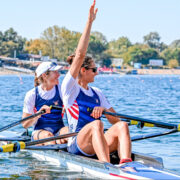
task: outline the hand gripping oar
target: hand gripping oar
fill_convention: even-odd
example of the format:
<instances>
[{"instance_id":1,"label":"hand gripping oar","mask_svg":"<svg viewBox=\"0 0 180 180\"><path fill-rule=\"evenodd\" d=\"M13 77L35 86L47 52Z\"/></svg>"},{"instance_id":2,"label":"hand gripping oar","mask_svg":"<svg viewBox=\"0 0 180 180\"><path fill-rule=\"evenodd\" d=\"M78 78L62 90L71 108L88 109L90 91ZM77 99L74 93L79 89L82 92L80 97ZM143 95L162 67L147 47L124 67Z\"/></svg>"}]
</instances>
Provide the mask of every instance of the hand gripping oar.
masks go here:
<instances>
[{"instance_id":1,"label":"hand gripping oar","mask_svg":"<svg viewBox=\"0 0 180 180\"><path fill-rule=\"evenodd\" d=\"M25 149L26 147L39 144L47 142L52 141L59 139L62 139L70 137L75 136L79 133L77 132L72 132L74 133L69 133L58 136L51 137L47 138L34 141L28 142L17 142L10 144L4 145L0 147L0 152L17 152L21 150L21 149Z\"/></svg>"},{"instance_id":2,"label":"hand gripping oar","mask_svg":"<svg viewBox=\"0 0 180 180\"><path fill-rule=\"evenodd\" d=\"M0 128L0 132L1 132L15 126L20 124L21 123L26 121L32 118L37 117L37 116L45 113L45 110L43 110L39 112L29 116L18 121L12 123L4 127ZM51 108L55 109L59 109L58 110L62 109L62 107L58 106L51 105L50 108L53 109Z\"/></svg>"},{"instance_id":3,"label":"hand gripping oar","mask_svg":"<svg viewBox=\"0 0 180 180\"><path fill-rule=\"evenodd\" d=\"M43 110L39 112L29 116L18 121L12 123L8 125L1 128L0 127L0 132L1 132L15 126L20 124L21 123L30 119L38 116L45 113L45 110Z\"/></svg>"}]
</instances>

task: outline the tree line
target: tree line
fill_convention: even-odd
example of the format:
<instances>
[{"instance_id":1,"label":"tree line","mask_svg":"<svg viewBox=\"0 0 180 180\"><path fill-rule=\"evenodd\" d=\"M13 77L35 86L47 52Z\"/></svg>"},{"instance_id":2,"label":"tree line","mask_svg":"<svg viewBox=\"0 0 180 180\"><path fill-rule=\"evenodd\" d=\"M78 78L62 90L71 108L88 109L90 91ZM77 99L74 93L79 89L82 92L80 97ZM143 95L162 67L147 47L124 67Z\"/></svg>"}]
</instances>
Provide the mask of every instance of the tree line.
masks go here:
<instances>
[{"instance_id":1,"label":"tree line","mask_svg":"<svg viewBox=\"0 0 180 180\"><path fill-rule=\"evenodd\" d=\"M165 64L166 65L171 68L178 67L180 64L180 40L175 40L169 45L164 44L166 43L161 42L161 38L158 32L151 32L143 37L143 43L133 43L126 37L119 37L118 39L108 42L105 36L100 32L92 32L90 38L88 50L88 54L92 55L96 62L98 62L102 65L109 66L111 65L111 58L124 58L124 65L131 65L134 63L140 63L146 66L149 62L149 59L163 59ZM10 57L14 57L14 50L18 55L26 53L33 54L39 54L40 51L43 56L48 56L51 58L55 58L61 61L65 61L67 57L75 52L81 33L79 32L71 31L64 27L53 26L44 30L40 38L28 40L22 37L12 28L8 29L4 33L0 31L0 55Z\"/></svg>"}]
</instances>

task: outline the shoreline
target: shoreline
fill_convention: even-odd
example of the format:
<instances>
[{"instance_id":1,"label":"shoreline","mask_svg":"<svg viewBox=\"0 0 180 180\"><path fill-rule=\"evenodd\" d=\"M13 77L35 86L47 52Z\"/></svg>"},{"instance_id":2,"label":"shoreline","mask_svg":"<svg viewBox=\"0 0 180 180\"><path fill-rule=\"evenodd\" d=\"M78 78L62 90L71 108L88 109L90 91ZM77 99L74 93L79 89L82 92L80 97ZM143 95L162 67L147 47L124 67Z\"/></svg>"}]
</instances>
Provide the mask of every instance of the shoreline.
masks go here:
<instances>
[{"instance_id":1,"label":"shoreline","mask_svg":"<svg viewBox=\"0 0 180 180\"><path fill-rule=\"evenodd\" d=\"M152 75L180 75L180 69L137 69L138 76L139 75L149 75L147 74Z\"/></svg>"},{"instance_id":2,"label":"shoreline","mask_svg":"<svg viewBox=\"0 0 180 180\"><path fill-rule=\"evenodd\" d=\"M137 69L137 75L180 75L180 69ZM13 70L8 69L1 67L0 68L0 76L7 75L34 75L34 73L33 72L29 73L31 72L25 72Z\"/></svg>"},{"instance_id":3,"label":"shoreline","mask_svg":"<svg viewBox=\"0 0 180 180\"><path fill-rule=\"evenodd\" d=\"M27 73L19 71L12 70L0 67L0 76L7 75L32 75L35 73Z\"/></svg>"}]
</instances>

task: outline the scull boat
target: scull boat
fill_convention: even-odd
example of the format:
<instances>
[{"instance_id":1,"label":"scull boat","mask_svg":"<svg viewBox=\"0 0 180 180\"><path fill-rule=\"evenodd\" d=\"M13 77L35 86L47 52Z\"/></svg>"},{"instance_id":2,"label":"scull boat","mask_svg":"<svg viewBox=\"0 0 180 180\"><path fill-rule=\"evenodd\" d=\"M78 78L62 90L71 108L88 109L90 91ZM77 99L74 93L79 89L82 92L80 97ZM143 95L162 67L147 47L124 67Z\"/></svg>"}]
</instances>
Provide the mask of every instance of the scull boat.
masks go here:
<instances>
[{"instance_id":1,"label":"scull boat","mask_svg":"<svg viewBox=\"0 0 180 180\"><path fill-rule=\"evenodd\" d=\"M150 155L139 153L133 152L132 155L133 162L123 164L118 166L119 160L118 156L116 151L111 156L111 163L100 162L96 157L91 158L77 155L74 155L67 152L67 147L66 143L61 145L36 146L27 146L26 149L28 151L32 154L32 156L40 160L48 161L53 164L59 166L65 167L69 169L84 173L93 178L112 179L127 179L131 180L140 179L164 179L168 180L173 179L180 179L180 176L174 174L164 169L163 161L162 158ZM11 141L18 140L29 142L30 140L30 134L26 133L21 133L10 131L4 131L0 133L0 142L5 142L2 140L7 140Z\"/></svg>"},{"instance_id":2,"label":"scull boat","mask_svg":"<svg viewBox=\"0 0 180 180\"><path fill-rule=\"evenodd\" d=\"M67 144L57 145L39 146L35 146L35 145L50 141L53 141L59 139L71 137L77 135L78 132L70 133L48 138L35 141L31 141L31 133L27 132L23 133L8 131L6 130L8 129L22 123L23 122L45 112L41 111L30 116L22 119L0 128L0 143L9 142L13 143L0 146L0 152L17 152L21 150L21 149L25 149L31 153L35 157L41 160L49 161L55 165L63 166L71 170L76 170L83 173L89 175L94 178L111 179L127 179L131 180L140 179L164 179L168 180L173 179L178 179L180 180L180 176L168 171L169 170L164 169L162 158L145 154L138 153L132 152L132 158L133 162L126 163L119 165L119 159L116 151L111 154L111 163L101 162L95 157L91 158L77 155L74 155L67 152ZM131 137L131 141L136 141L170 134L175 133L180 131L180 124L177 125L163 122L159 122L151 120L130 116L117 113L103 112L103 114L107 114L113 116L120 117L122 121L126 121L130 125L136 125L141 128L145 126L150 127L159 127L168 129L168 131L153 133ZM55 108L63 108L61 107L52 107Z\"/></svg>"}]
</instances>

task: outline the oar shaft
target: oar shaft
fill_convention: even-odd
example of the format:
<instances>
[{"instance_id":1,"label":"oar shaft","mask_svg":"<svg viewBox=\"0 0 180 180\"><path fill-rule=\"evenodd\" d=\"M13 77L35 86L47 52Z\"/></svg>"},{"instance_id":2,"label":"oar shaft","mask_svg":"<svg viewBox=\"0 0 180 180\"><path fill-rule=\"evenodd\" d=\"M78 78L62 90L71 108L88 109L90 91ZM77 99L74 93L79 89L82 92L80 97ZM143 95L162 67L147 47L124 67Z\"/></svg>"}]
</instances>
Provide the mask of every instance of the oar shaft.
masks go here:
<instances>
[{"instance_id":1,"label":"oar shaft","mask_svg":"<svg viewBox=\"0 0 180 180\"><path fill-rule=\"evenodd\" d=\"M51 141L53 141L58 139L62 139L70 137L75 136L79 133L77 132L73 132L75 133L69 133L58 136L56 136L48 138L38 140L29 142L18 142L14 143L1 146L0 147L0 152L17 152L21 149L25 149L26 147L35 145Z\"/></svg>"},{"instance_id":2,"label":"oar shaft","mask_svg":"<svg viewBox=\"0 0 180 180\"><path fill-rule=\"evenodd\" d=\"M48 138L37 140L31 142L27 142L26 145L26 146L30 146L39 144L52 141L60 139L62 139L75 136L79 133L77 132L72 132L74 133L69 133L58 136L55 136Z\"/></svg>"},{"instance_id":3,"label":"oar shaft","mask_svg":"<svg viewBox=\"0 0 180 180\"><path fill-rule=\"evenodd\" d=\"M117 117L122 118L122 121L125 121L130 120L130 124L133 125L138 123L134 121L137 121L143 123L148 123L148 126L152 126L152 128L154 124L156 127L160 127L170 129L178 129L178 125L168 123L160 122L155 121L141 118L136 117L122 114L109 112L104 111L103 114L108 115L114 116Z\"/></svg>"},{"instance_id":4,"label":"oar shaft","mask_svg":"<svg viewBox=\"0 0 180 180\"><path fill-rule=\"evenodd\" d=\"M135 141L147 139L155 137L163 136L166 135L178 132L177 129L172 129L174 130L170 130L165 132L159 132L148 134L142 135L138 135L131 138L131 141Z\"/></svg>"},{"instance_id":5,"label":"oar shaft","mask_svg":"<svg viewBox=\"0 0 180 180\"><path fill-rule=\"evenodd\" d=\"M4 127L0 128L0 132L1 132L15 126L25 121L38 116L45 113L45 111L43 110L39 112L29 116L18 121L12 123Z\"/></svg>"}]
</instances>

